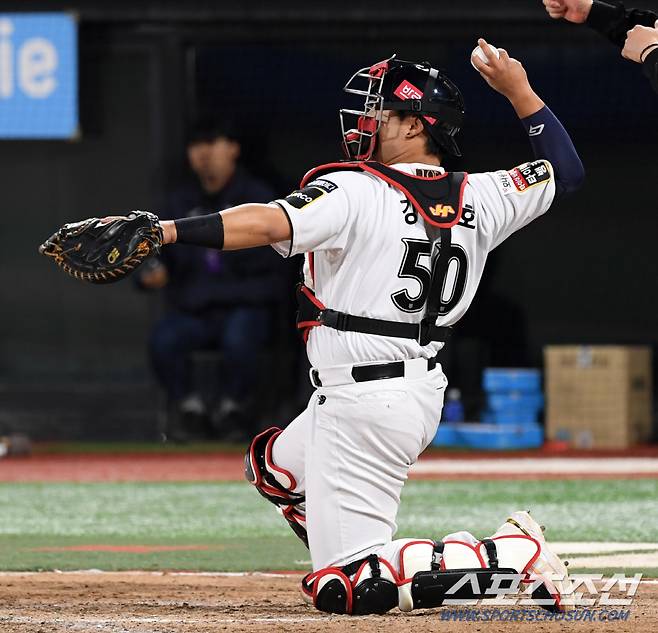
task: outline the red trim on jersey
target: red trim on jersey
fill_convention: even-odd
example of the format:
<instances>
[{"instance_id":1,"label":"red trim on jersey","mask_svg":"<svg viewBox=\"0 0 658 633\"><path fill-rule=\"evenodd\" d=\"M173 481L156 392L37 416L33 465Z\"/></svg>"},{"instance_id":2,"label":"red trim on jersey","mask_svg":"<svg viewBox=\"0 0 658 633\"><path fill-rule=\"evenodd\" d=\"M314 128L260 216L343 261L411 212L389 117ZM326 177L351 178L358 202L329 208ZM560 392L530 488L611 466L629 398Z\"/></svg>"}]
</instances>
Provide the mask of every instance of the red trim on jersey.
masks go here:
<instances>
[{"instance_id":1,"label":"red trim on jersey","mask_svg":"<svg viewBox=\"0 0 658 633\"><path fill-rule=\"evenodd\" d=\"M308 253L308 261L311 278L313 282L313 283L315 287L315 273L314 258L314 254L315 253L312 252Z\"/></svg>"}]
</instances>

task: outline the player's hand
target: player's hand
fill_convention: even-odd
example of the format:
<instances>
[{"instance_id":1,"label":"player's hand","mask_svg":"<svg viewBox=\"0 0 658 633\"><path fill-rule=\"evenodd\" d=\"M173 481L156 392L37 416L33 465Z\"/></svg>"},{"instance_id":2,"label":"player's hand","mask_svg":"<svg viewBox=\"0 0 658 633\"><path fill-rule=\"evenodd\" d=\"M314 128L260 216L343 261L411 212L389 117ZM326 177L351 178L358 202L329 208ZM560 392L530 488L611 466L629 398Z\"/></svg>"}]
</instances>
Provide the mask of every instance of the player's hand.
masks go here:
<instances>
[{"instance_id":1,"label":"player's hand","mask_svg":"<svg viewBox=\"0 0 658 633\"><path fill-rule=\"evenodd\" d=\"M505 49L499 48L500 58L489 50L489 44L482 37L477 42L487 58L486 63L474 54L470 60L488 84L495 90L509 99L517 114L520 118L524 118L540 110L544 105L543 101L538 97L531 87L525 70L519 61L510 57Z\"/></svg>"},{"instance_id":2,"label":"player's hand","mask_svg":"<svg viewBox=\"0 0 658 633\"><path fill-rule=\"evenodd\" d=\"M543 0L543 3L549 16L554 19L564 19L570 22L580 24L586 21L592 8L593 0Z\"/></svg>"},{"instance_id":3,"label":"player's hand","mask_svg":"<svg viewBox=\"0 0 658 633\"><path fill-rule=\"evenodd\" d=\"M511 100L516 96L527 92L531 90L525 69L519 61L510 57L504 48L498 49L500 57L491 52L488 43L481 37L477 42L487 58L486 63L475 54L470 60L484 79L493 89Z\"/></svg>"},{"instance_id":4,"label":"player's hand","mask_svg":"<svg viewBox=\"0 0 658 633\"><path fill-rule=\"evenodd\" d=\"M623 57L641 64L648 54L658 46L658 19L653 28L637 25L627 32L627 37L622 52Z\"/></svg>"}]
</instances>

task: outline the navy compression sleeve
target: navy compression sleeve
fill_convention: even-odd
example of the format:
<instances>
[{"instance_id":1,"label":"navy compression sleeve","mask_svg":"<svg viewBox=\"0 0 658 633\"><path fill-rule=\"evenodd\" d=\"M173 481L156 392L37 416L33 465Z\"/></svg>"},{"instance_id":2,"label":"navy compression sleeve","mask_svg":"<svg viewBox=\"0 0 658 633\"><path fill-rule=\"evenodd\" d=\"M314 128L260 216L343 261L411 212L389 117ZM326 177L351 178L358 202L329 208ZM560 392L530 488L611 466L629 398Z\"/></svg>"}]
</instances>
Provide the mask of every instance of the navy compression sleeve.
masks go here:
<instances>
[{"instance_id":1,"label":"navy compression sleeve","mask_svg":"<svg viewBox=\"0 0 658 633\"><path fill-rule=\"evenodd\" d=\"M540 111L520 120L528 135L536 159L546 159L552 164L556 183L556 196L576 191L583 184L585 173L582 163L570 137L560 122L546 105Z\"/></svg>"}]
</instances>

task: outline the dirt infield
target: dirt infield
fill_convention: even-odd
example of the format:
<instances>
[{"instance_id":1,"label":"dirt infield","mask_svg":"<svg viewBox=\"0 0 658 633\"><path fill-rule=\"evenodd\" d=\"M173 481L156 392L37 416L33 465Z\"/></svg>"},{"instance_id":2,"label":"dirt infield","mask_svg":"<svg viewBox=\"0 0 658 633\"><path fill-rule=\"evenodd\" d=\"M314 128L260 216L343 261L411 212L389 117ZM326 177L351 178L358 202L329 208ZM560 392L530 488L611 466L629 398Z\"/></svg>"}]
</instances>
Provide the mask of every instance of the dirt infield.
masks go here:
<instances>
[{"instance_id":1,"label":"dirt infield","mask_svg":"<svg viewBox=\"0 0 658 633\"><path fill-rule=\"evenodd\" d=\"M621 633L658 630L658 584L654 582L641 585L631 607L608 607L608 609L630 609L630 615L623 621L595 621L563 622L447 622L440 615L448 608L415 612L409 616L396 612L382 616L355 617L323 615L302 602L297 589L300 575L228 575L78 572L74 573L0 574L0 629L7 633L34 633L84 631L143 633L213 632L222 631L359 632L389 630L399 633L426 631L456 631L471 630L483 633L506 630L558 631L569 625L580 631L614 630ZM503 608L499 608L500 616L506 621Z\"/></svg>"}]
</instances>

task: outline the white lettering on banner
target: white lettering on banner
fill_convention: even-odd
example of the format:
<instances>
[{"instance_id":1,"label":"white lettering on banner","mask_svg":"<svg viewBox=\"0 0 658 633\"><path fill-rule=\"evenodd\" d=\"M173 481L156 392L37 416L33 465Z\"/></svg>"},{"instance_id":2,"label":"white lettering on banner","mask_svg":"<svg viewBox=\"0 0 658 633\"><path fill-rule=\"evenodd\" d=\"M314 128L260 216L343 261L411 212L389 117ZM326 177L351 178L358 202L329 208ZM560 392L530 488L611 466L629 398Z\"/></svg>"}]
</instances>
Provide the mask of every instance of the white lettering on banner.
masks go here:
<instances>
[{"instance_id":1,"label":"white lettering on banner","mask_svg":"<svg viewBox=\"0 0 658 633\"><path fill-rule=\"evenodd\" d=\"M58 64L58 57L56 49L50 41L44 38L32 38L22 46L19 55L19 77L20 85L25 94L36 99L41 99L49 97L57 87L57 79L53 76Z\"/></svg>"},{"instance_id":2,"label":"white lettering on banner","mask_svg":"<svg viewBox=\"0 0 658 633\"><path fill-rule=\"evenodd\" d=\"M0 99L10 99L14 94L15 85L14 60L17 60L18 83L21 90L26 96L35 99L44 99L49 97L57 87L55 72L58 66L58 53L52 42L45 38L35 37L25 41L15 55L14 47L11 38L14 31L14 26L10 20L4 19L0 21Z\"/></svg>"},{"instance_id":3,"label":"white lettering on banner","mask_svg":"<svg viewBox=\"0 0 658 633\"><path fill-rule=\"evenodd\" d=\"M13 24L8 20L0 20L0 99L13 97L13 51L10 38L14 30Z\"/></svg>"}]
</instances>

